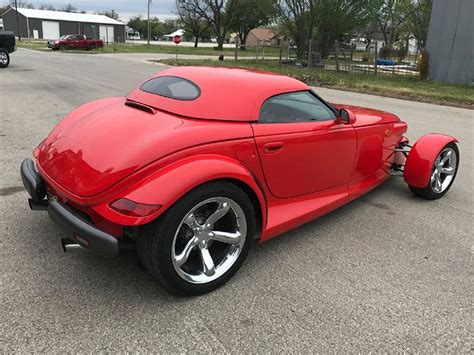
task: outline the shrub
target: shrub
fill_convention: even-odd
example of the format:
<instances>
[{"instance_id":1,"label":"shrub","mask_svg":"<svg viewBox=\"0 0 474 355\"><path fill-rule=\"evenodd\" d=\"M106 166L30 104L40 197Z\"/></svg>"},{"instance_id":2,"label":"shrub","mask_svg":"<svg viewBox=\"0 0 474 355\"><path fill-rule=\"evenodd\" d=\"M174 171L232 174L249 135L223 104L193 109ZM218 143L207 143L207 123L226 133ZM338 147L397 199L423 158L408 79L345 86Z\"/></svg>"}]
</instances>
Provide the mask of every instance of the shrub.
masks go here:
<instances>
[{"instance_id":1,"label":"shrub","mask_svg":"<svg viewBox=\"0 0 474 355\"><path fill-rule=\"evenodd\" d=\"M379 50L379 58L386 59L392 59L396 57L396 51L392 46L386 45Z\"/></svg>"}]
</instances>

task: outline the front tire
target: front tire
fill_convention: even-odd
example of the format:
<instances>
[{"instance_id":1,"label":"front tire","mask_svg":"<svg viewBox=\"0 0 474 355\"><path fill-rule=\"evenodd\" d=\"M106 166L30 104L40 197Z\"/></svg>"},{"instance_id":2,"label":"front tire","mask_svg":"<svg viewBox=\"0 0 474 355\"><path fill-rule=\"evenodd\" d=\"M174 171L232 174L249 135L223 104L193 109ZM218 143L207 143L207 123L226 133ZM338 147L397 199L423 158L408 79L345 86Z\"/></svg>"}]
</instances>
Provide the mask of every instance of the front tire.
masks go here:
<instances>
[{"instance_id":1,"label":"front tire","mask_svg":"<svg viewBox=\"0 0 474 355\"><path fill-rule=\"evenodd\" d=\"M9 52L4 49L0 48L0 68L5 68L9 66L10 61Z\"/></svg>"},{"instance_id":2,"label":"front tire","mask_svg":"<svg viewBox=\"0 0 474 355\"><path fill-rule=\"evenodd\" d=\"M459 162L459 149L455 143L452 142L443 147L443 148L438 155L433 165L430 176L430 180L425 188L421 188L409 186L410 190L416 195L429 200L439 199L447 193L451 187L455 179L458 170Z\"/></svg>"},{"instance_id":3,"label":"front tire","mask_svg":"<svg viewBox=\"0 0 474 355\"><path fill-rule=\"evenodd\" d=\"M227 282L240 268L247 256L256 230L255 212L249 197L238 187L231 183L219 181L204 184L191 191L178 201L155 221L139 229L137 240L138 253L144 265L166 288L175 293L183 295L195 295L210 292Z\"/></svg>"}]
</instances>

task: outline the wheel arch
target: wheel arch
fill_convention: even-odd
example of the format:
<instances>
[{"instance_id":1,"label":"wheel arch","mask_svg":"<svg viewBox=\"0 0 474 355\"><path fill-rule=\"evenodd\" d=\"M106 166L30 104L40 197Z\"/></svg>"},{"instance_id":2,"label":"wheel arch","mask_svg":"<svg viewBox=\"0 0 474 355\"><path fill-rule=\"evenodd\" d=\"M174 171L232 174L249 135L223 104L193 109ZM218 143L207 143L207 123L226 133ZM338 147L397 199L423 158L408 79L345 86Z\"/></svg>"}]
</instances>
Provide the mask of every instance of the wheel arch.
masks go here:
<instances>
[{"instance_id":1,"label":"wheel arch","mask_svg":"<svg viewBox=\"0 0 474 355\"><path fill-rule=\"evenodd\" d=\"M128 191L121 194L114 199L125 198L138 203L149 204L159 204L163 207L155 213L144 217L132 217L122 215L111 209L108 204L112 201L96 206L94 210L108 220L121 225L134 226L146 224L158 218L163 214L177 201L196 188L204 184L217 181L226 181L239 187L246 193L255 209L258 234L260 236L267 217L267 207L264 192L258 179L245 167L237 161L227 157L207 155L205 156L187 158L174 163L156 172L144 180L131 187Z\"/></svg>"},{"instance_id":2,"label":"wheel arch","mask_svg":"<svg viewBox=\"0 0 474 355\"><path fill-rule=\"evenodd\" d=\"M432 167L436 158L442 149L448 144L452 142L458 142L457 138L442 134L432 134L434 133L423 136L417 140L410 151L405 164L403 177L406 183L410 186L418 188L424 188L428 185Z\"/></svg>"}]
</instances>

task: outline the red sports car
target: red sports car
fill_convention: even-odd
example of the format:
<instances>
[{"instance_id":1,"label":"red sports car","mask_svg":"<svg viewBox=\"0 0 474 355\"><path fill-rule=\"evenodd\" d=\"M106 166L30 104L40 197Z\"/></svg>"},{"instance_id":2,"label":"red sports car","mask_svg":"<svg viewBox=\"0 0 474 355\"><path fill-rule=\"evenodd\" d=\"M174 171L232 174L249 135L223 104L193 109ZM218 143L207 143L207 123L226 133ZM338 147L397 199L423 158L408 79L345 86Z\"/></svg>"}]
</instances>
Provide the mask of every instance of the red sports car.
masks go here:
<instances>
[{"instance_id":1,"label":"red sports car","mask_svg":"<svg viewBox=\"0 0 474 355\"><path fill-rule=\"evenodd\" d=\"M329 104L303 83L290 77L242 69L198 67L179 67L162 71L126 96L103 99L86 104L65 117L33 152L36 160L26 159L21 165L22 180L30 196L29 203L32 210L47 210L50 217L70 230L70 236L61 240L64 250L77 244L102 256L116 256L122 245L134 243L145 267L172 291L183 294L198 294L210 291L226 282L241 266L254 239L263 242L335 209L368 192L394 175L402 175L413 193L427 199L438 199L449 190L455 178L459 162L459 153L455 138L440 134L428 134L411 146L403 135L408 126L393 114L367 108Z\"/></svg>"}]
</instances>

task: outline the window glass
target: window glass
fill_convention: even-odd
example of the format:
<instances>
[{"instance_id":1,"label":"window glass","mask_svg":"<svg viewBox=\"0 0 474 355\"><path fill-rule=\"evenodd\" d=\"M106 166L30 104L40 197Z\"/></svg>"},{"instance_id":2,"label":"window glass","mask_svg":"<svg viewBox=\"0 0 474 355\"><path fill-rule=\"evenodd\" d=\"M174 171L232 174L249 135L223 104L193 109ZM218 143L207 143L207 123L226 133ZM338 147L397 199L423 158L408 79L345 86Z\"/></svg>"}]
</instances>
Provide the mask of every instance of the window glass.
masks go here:
<instances>
[{"instance_id":1,"label":"window glass","mask_svg":"<svg viewBox=\"0 0 474 355\"><path fill-rule=\"evenodd\" d=\"M160 76L152 79L144 83L140 88L143 91L154 94L178 100L193 100L200 96L200 90L198 86L192 82L186 79L178 77L170 76Z\"/></svg>"},{"instance_id":2,"label":"window glass","mask_svg":"<svg viewBox=\"0 0 474 355\"><path fill-rule=\"evenodd\" d=\"M315 121L335 120L335 116L332 110L309 91L299 91L301 92L296 92L279 95L269 98L263 105L260 111L259 122L266 123L289 123Z\"/></svg>"}]
</instances>

